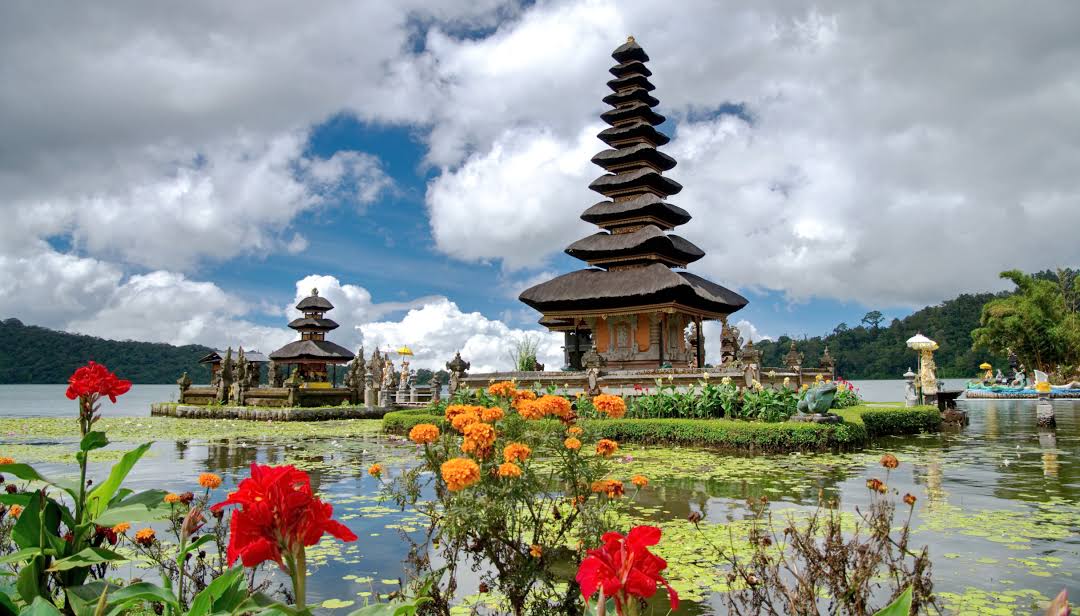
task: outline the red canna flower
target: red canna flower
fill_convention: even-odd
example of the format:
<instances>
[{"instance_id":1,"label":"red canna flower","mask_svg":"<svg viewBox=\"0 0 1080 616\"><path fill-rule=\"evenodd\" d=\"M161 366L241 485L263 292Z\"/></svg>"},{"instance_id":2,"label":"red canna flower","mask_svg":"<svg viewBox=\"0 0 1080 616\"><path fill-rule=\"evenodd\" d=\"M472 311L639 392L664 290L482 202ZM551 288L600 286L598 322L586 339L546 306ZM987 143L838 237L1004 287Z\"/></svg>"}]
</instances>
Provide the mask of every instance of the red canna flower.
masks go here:
<instances>
[{"instance_id":1,"label":"red canna flower","mask_svg":"<svg viewBox=\"0 0 1080 616\"><path fill-rule=\"evenodd\" d=\"M357 536L345 526L331 518L332 506L313 495L308 474L291 466L264 466L252 463L251 476L240 483L237 490L229 495L225 501L213 505L211 511L217 511L232 505L239 506L232 512L227 558L230 566L240 559L245 567L253 567L269 559L286 569L285 560L289 560L306 546L315 545L325 532L346 542L357 540Z\"/></svg>"},{"instance_id":2,"label":"red canna flower","mask_svg":"<svg viewBox=\"0 0 1080 616\"><path fill-rule=\"evenodd\" d=\"M677 593L660 574L667 566L665 560L651 553L647 547L659 544L661 533L659 528L651 526L633 527L626 536L616 532L605 533L602 538L603 544L600 548L590 550L580 566L576 578L586 602L598 591L602 591L602 597L614 597L617 614L622 615L626 606L630 605L631 597L647 599L655 594L658 584L662 584L667 588L671 609L676 611L679 603Z\"/></svg>"},{"instance_id":3,"label":"red canna flower","mask_svg":"<svg viewBox=\"0 0 1080 616\"><path fill-rule=\"evenodd\" d=\"M72 400L82 397L99 396L107 396L114 404L117 397L129 391L132 385L130 381L120 379L103 365L90 360L87 365L76 370L69 379L69 385L65 395Z\"/></svg>"}]
</instances>

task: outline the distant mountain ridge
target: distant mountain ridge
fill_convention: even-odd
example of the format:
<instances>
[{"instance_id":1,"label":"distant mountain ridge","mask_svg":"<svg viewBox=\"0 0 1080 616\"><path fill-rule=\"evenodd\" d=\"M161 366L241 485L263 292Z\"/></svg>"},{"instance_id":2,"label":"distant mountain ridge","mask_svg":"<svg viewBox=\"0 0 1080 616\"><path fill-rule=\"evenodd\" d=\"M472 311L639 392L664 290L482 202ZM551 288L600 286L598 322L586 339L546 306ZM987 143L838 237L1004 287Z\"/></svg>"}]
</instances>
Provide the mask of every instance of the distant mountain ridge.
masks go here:
<instances>
[{"instance_id":1,"label":"distant mountain ridge","mask_svg":"<svg viewBox=\"0 0 1080 616\"><path fill-rule=\"evenodd\" d=\"M973 377L980 372L978 366L986 360L1007 372L1006 358L994 356L986 351L972 351L971 331L979 326L982 306L999 295L985 293L980 294L963 294L937 305L923 308L901 319L893 319L888 326L859 325L853 328L841 322L831 334L795 340L798 351L804 354L805 365L817 367L826 344L836 363L837 374L847 379L899 379L908 368L917 369L917 354L906 347L906 340L919 331L939 343L940 349L934 354L941 376L950 378ZM782 366L784 355L789 351L792 338L781 335L777 340L754 343L763 353L762 366ZM869 313L874 315L880 319L880 313Z\"/></svg>"},{"instance_id":2,"label":"distant mountain ridge","mask_svg":"<svg viewBox=\"0 0 1080 616\"><path fill-rule=\"evenodd\" d=\"M104 364L122 378L141 384L174 383L185 370L196 382L205 380L207 370L197 362L214 349L199 345L176 346L163 343L109 340L91 336L58 331L39 326L25 325L17 319L10 318L0 321L0 384L34 384L65 383L74 370L91 360Z\"/></svg>"}]
</instances>

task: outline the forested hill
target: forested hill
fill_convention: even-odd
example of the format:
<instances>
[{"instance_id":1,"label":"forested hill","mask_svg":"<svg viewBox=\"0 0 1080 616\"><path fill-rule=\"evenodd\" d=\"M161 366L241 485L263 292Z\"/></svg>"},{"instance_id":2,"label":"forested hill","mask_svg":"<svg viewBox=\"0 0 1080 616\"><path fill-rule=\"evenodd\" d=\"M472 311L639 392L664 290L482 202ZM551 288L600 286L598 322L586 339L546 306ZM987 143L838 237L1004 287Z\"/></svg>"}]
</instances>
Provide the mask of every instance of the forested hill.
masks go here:
<instances>
[{"instance_id":1,"label":"forested hill","mask_svg":"<svg viewBox=\"0 0 1080 616\"><path fill-rule=\"evenodd\" d=\"M939 343L940 348L935 354L936 363L943 377L971 377L977 374L980 362L989 361L997 367L1006 367L1005 358L995 357L984 351L973 351L971 333L979 324L982 306L997 295L987 294L964 294L938 305L924 308L902 319L895 319L887 326L883 325L882 315L876 311L868 313L862 324L852 328L841 322L830 335L796 340L796 348L804 354L806 366L817 366L825 344L837 363L837 374L849 379L899 379L909 367L917 371L917 354L906 347L906 340L919 331ZM754 345L763 351L763 366L783 366L783 356L789 351L791 338L783 335L775 341L763 341Z\"/></svg>"},{"instance_id":2,"label":"forested hill","mask_svg":"<svg viewBox=\"0 0 1080 616\"><path fill-rule=\"evenodd\" d=\"M74 370L91 360L104 364L119 376L137 383L174 383L185 370L193 377L205 373L207 368L198 366L198 360L213 350L207 347L192 345L177 347L170 344L127 341L116 341L52 330L44 327L24 325L17 319L0 320L0 383L65 383Z\"/></svg>"}]
</instances>

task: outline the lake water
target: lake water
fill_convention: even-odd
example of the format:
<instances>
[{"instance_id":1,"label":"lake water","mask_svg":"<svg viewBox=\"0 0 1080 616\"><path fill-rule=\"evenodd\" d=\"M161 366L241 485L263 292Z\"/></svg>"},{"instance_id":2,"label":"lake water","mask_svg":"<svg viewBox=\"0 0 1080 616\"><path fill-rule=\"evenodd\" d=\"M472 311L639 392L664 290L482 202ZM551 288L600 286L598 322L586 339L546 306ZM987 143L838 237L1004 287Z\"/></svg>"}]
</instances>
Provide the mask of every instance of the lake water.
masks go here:
<instances>
[{"instance_id":1,"label":"lake water","mask_svg":"<svg viewBox=\"0 0 1080 616\"><path fill-rule=\"evenodd\" d=\"M811 510L820 495L837 499L845 512L868 503L867 477L885 477L877 461L883 452L896 453L902 464L887 480L900 494L910 492L919 498L913 522L915 545L930 545L936 590L948 613L1032 614L1037 603L1067 587L1075 598L1080 592L1080 404L1059 401L1057 430L1037 430L1032 401L962 401L973 422L963 431L881 440L869 451L846 454L739 456L703 449L624 444L633 461L617 464L617 476L645 473L652 482L626 510L632 520L660 525L665 536L657 551L669 561L669 577L687 600L678 614L724 614L722 597L712 589L723 578L686 516L693 510L705 514L704 530L715 539L725 539L729 529L738 534L751 497L768 496L774 517ZM222 495L246 476L249 463L292 463L310 472L315 486L335 507L335 514L361 538L347 546L328 540L312 551L311 603L335 599L354 604L337 609L320 608L321 613L345 615L375 594L393 590L402 576L408 536L419 540L421 521L379 502L379 483L364 472L371 463L381 462L392 476L417 459L415 446L379 433L379 422L362 420L313 424L278 424L146 417L150 402L172 398L177 388L171 385L138 385L115 406L105 401L101 425L115 443L95 456L107 458L92 465L91 477L102 478L119 452L147 439L158 441L132 475L132 487L192 491L199 473L212 470L225 478ZM50 475L71 477L75 403L63 397L64 386L0 386L0 453L41 466ZM902 396L902 380L858 383L868 399L895 400ZM479 601L476 574L467 573L460 584L462 599Z\"/></svg>"}]
</instances>

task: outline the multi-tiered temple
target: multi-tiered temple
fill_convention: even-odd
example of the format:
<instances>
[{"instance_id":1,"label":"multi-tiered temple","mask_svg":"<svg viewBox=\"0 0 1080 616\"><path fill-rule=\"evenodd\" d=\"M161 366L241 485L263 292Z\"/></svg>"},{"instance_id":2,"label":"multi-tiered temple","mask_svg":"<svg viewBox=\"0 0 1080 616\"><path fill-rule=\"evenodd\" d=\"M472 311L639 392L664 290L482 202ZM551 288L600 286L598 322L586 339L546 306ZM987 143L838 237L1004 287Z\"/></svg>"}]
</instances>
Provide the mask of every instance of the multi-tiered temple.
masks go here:
<instances>
[{"instance_id":1,"label":"multi-tiered temple","mask_svg":"<svg viewBox=\"0 0 1080 616\"><path fill-rule=\"evenodd\" d=\"M325 317L325 313L335 308L326 298L319 296L317 289L313 289L310 296L300 301L295 307L304 315L295 319L288 324L290 328L300 333L301 339L288 344L270 354L270 358L277 364L295 364L305 382L328 382L328 365L344 364L354 359L354 353L326 339L326 333L337 328L338 324L334 321Z\"/></svg>"},{"instance_id":2,"label":"multi-tiered temple","mask_svg":"<svg viewBox=\"0 0 1080 616\"><path fill-rule=\"evenodd\" d=\"M570 245L565 252L592 267L572 272L525 290L519 298L543 314L540 323L553 331L565 332L566 365L581 370L581 357L592 345L610 368L656 368L666 365L705 364L701 323L706 320L722 320L747 304L747 300L731 290L681 269L705 256L700 247L669 231L691 219L689 212L664 200L682 190L682 185L662 174L676 166L676 160L657 149L670 139L656 128L665 118L653 110L660 102L649 93L656 88L649 82L648 54L631 38L611 54L618 63L609 70L615 77L607 83L613 92L602 100L614 108L600 115L609 126L597 136L610 147L591 159L607 172L589 186L608 199L589 207L580 218L603 229ZM688 337L685 331L693 323L696 334Z\"/></svg>"}]
</instances>

